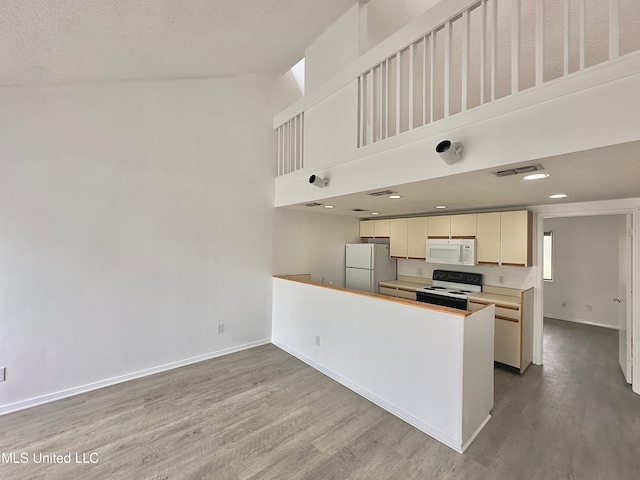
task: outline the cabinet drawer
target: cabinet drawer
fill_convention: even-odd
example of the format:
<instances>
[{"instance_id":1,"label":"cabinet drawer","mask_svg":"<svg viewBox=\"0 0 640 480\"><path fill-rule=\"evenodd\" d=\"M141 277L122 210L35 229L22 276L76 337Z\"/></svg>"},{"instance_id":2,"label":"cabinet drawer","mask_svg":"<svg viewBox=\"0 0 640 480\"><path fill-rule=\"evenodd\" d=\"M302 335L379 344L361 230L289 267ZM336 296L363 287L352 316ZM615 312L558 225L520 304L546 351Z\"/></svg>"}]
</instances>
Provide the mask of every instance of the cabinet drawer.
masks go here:
<instances>
[{"instance_id":1,"label":"cabinet drawer","mask_svg":"<svg viewBox=\"0 0 640 480\"><path fill-rule=\"evenodd\" d=\"M518 368L520 368L520 324L496 318L495 323L494 352L494 357L495 361Z\"/></svg>"},{"instance_id":2,"label":"cabinet drawer","mask_svg":"<svg viewBox=\"0 0 640 480\"><path fill-rule=\"evenodd\" d=\"M469 306L469 310L471 311L475 311L480 309L488 305L490 305L490 303L478 302L473 300L469 300L468 304Z\"/></svg>"},{"instance_id":3,"label":"cabinet drawer","mask_svg":"<svg viewBox=\"0 0 640 480\"><path fill-rule=\"evenodd\" d=\"M397 294L398 297L406 299L414 300L418 299L415 291L410 291L406 290L398 289Z\"/></svg>"},{"instance_id":4,"label":"cabinet drawer","mask_svg":"<svg viewBox=\"0 0 640 480\"><path fill-rule=\"evenodd\" d=\"M392 288L380 286L379 291L380 295L386 295L396 297L398 296L398 291L396 288Z\"/></svg>"},{"instance_id":5,"label":"cabinet drawer","mask_svg":"<svg viewBox=\"0 0 640 480\"><path fill-rule=\"evenodd\" d=\"M505 320L515 322L520 322L520 308L500 306L496 305L495 312L495 317Z\"/></svg>"}]
</instances>

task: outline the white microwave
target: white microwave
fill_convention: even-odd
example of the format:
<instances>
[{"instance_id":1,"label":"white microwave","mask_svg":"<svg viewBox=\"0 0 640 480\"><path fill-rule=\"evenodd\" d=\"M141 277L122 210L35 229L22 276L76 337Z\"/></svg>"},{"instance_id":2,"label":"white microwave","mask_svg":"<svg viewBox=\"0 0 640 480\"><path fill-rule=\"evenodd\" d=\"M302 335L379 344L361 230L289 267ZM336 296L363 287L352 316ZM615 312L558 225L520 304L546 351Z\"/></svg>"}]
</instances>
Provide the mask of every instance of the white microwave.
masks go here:
<instances>
[{"instance_id":1,"label":"white microwave","mask_svg":"<svg viewBox=\"0 0 640 480\"><path fill-rule=\"evenodd\" d=\"M430 263L434 263L456 265L476 265L476 239L427 239L427 244L426 261Z\"/></svg>"}]
</instances>

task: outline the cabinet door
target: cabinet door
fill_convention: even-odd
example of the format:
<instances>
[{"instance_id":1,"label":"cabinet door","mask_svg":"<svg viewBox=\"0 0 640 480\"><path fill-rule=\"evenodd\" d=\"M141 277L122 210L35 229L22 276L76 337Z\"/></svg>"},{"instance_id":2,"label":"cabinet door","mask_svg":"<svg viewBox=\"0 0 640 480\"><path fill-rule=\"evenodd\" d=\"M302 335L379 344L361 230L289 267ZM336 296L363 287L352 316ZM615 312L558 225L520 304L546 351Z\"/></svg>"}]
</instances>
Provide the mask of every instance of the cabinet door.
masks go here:
<instances>
[{"instance_id":1,"label":"cabinet door","mask_svg":"<svg viewBox=\"0 0 640 480\"><path fill-rule=\"evenodd\" d=\"M390 220L390 256L397 258L407 258L407 218L399 218Z\"/></svg>"},{"instance_id":2,"label":"cabinet door","mask_svg":"<svg viewBox=\"0 0 640 480\"><path fill-rule=\"evenodd\" d=\"M530 235L530 213L527 211L515 211L511 212L501 212L501 261L502 265L513 266L530 266L531 262Z\"/></svg>"},{"instance_id":3,"label":"cabinet door","mask_svg":"<svg viewBox=\"0 0 640 480\"><path fill-rule=\"evenodd\" d=\"M501 224L501 216L500 212L490 213L477 214L476 219L476 232L477 264L489 264L498 265L500 261L500 256L501 232L500 228Z\"/></svg>"},{"instance_id":4,"label":"cabinet door","mask_svg":"<svg viewBox=\"0 0 640 480\"><path fill-rule=\"evenodd\" d=\"M415 217L407 219L407 257L411 259L426 259L426 248L427 226L427 217Z\"/></svg>"},{"instance_id":5,"label":"cabinet door","mask_svg":"<svg viewBox=\"0 0 640 480\"><path fill-rule=\"evenodd\" d=\"M375 220L375 238L390 238L390 220Z\"/></svg>"},{"instance_id":6,"label":"cabinet door","mask_svg":"<svg viewBox=\"0 0 640 480\"><path fill-rule=\"evenodd\" d=\"M429 238L450 238L450 222L451 216L447 215L446 216L428 217L427 233Z\"/></svg>"},{"instance_id":7,"label":"cabinet door","mask_svg":"<svg viewBox=\"0 0 640 480\"><path fill-rule=\"evenodd\" d=\"M379 292L381 295L385 295L395 297L399 296L398 295L398 290L399 289L380 286L379 288Z\"/></svg>"},{"instance_id":8,"label":"cabinet door","mask_svg":"<svg viewBox=\"0 0 640 480\"><path fill-rule=\"evenodd\" d=\"M495 361L518 368L520 368L520 323L496 318L495 323L494 350L494 357Z\"/></svg>"},{"instance_id":9,"label":"cabinet door","mask_svg":"<svg viewBox=\"0 0 640 480\"><path fill-rule=\"evenodd\" d=\"M471 238L476 236L476 214L465 214L461 215L452 215L450 224L451 228L451 234L452 238Z\"/></svg>"},{"instance_id":10,"label":"cabinet door","mask_svg":"<svg viewBox=\"0 0 640 480\"><path fill-rule=\"evenodd\" d=\"M364 221L360 221L360 238L373 238L375 235L375 220L366 220Z\"/></svg>"}]
</instances>

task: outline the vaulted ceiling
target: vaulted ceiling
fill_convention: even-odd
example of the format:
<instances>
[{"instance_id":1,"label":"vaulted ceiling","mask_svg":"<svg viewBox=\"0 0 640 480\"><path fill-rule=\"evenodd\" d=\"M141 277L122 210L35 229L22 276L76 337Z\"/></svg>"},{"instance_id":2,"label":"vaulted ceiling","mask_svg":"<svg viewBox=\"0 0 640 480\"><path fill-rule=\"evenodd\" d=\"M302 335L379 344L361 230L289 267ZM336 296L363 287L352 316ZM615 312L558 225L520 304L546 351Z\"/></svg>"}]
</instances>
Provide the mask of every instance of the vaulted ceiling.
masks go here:
<instances>
[{"instance_id":1,"label":"vaulted ceiling","mask_svg":"<svg viewBox=\"0 0 640 480\"><path fill-rule=\"evenodd\" d=\"M352 6L356 0L97 0L0 0L0 86L17 85L38 85L111 81L219 77L256 73L284 73L304 55L304 50L313 40Z\"/></svg>"}]
</instances>

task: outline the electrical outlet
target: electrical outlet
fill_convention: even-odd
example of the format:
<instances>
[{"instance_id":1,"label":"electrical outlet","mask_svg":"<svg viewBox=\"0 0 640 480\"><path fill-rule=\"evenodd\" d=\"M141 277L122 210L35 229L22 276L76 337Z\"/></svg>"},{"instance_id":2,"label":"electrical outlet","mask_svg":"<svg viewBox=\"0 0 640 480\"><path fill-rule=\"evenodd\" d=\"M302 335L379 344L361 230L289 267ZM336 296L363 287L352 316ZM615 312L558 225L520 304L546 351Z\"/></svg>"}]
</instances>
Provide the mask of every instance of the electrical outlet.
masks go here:
<instances>
[{"instance_id":1,"label":"electrical outlet","mask_svg":"<svg viewBox=\"0 0 640 480\"><path fill-rule=\"evenodd\" d=\"M6 381L6 367L2 367L1 369L0 367L0 382L2 382Z\"/></svg>"},{"instance_id":2,"label":"electrical outlet","mask_svg":"<svg viewBox=\"0 0 640 480\"><path fill-rule=\"evenodd\" d=\"M505 277L503 275L499 275L501 276L498 276L498 281L500 284L504 284L505 282Z\"/></svg>"},{"instance_id":3,"label":"electrical outlet","mask_svg":"<svg viewBox=\"0 0 640 480\"><path fill-rule=\"evenodd\" d=\"M315 342L316 346L320 346L320 335L316 335L315 338Z\"/></svg>"},{"instance_id":4,"label":"electrical outlet","mask_svg":"<svg viewBox=\"0 0 640 480\"><path fill-rule=\"evenodd\" d=\"M418 277L423 277L424 274L423 269L422 267L419 267L417 271Z\"/></svg>"},{"instance_id":5,"label":"electrical outlet","mask_svg":"<svg viewBox=\"0 0 640 480\"><path fill-rule=\"evenodd\" d=\"M590 312L594 311L593 310L593 306L591 305L586 305L586 310Z\"/></svg>"},{"instance_id":6,"label":"electrical outlet","mask_svg":"<svg viewBox=\"0 0 640 480\"><path fill-rule=\"evenodd\" d=\"M217 333L220 334L224 332L224 323L222 323L217 325Z\"/></svg>"}]
</instances>

